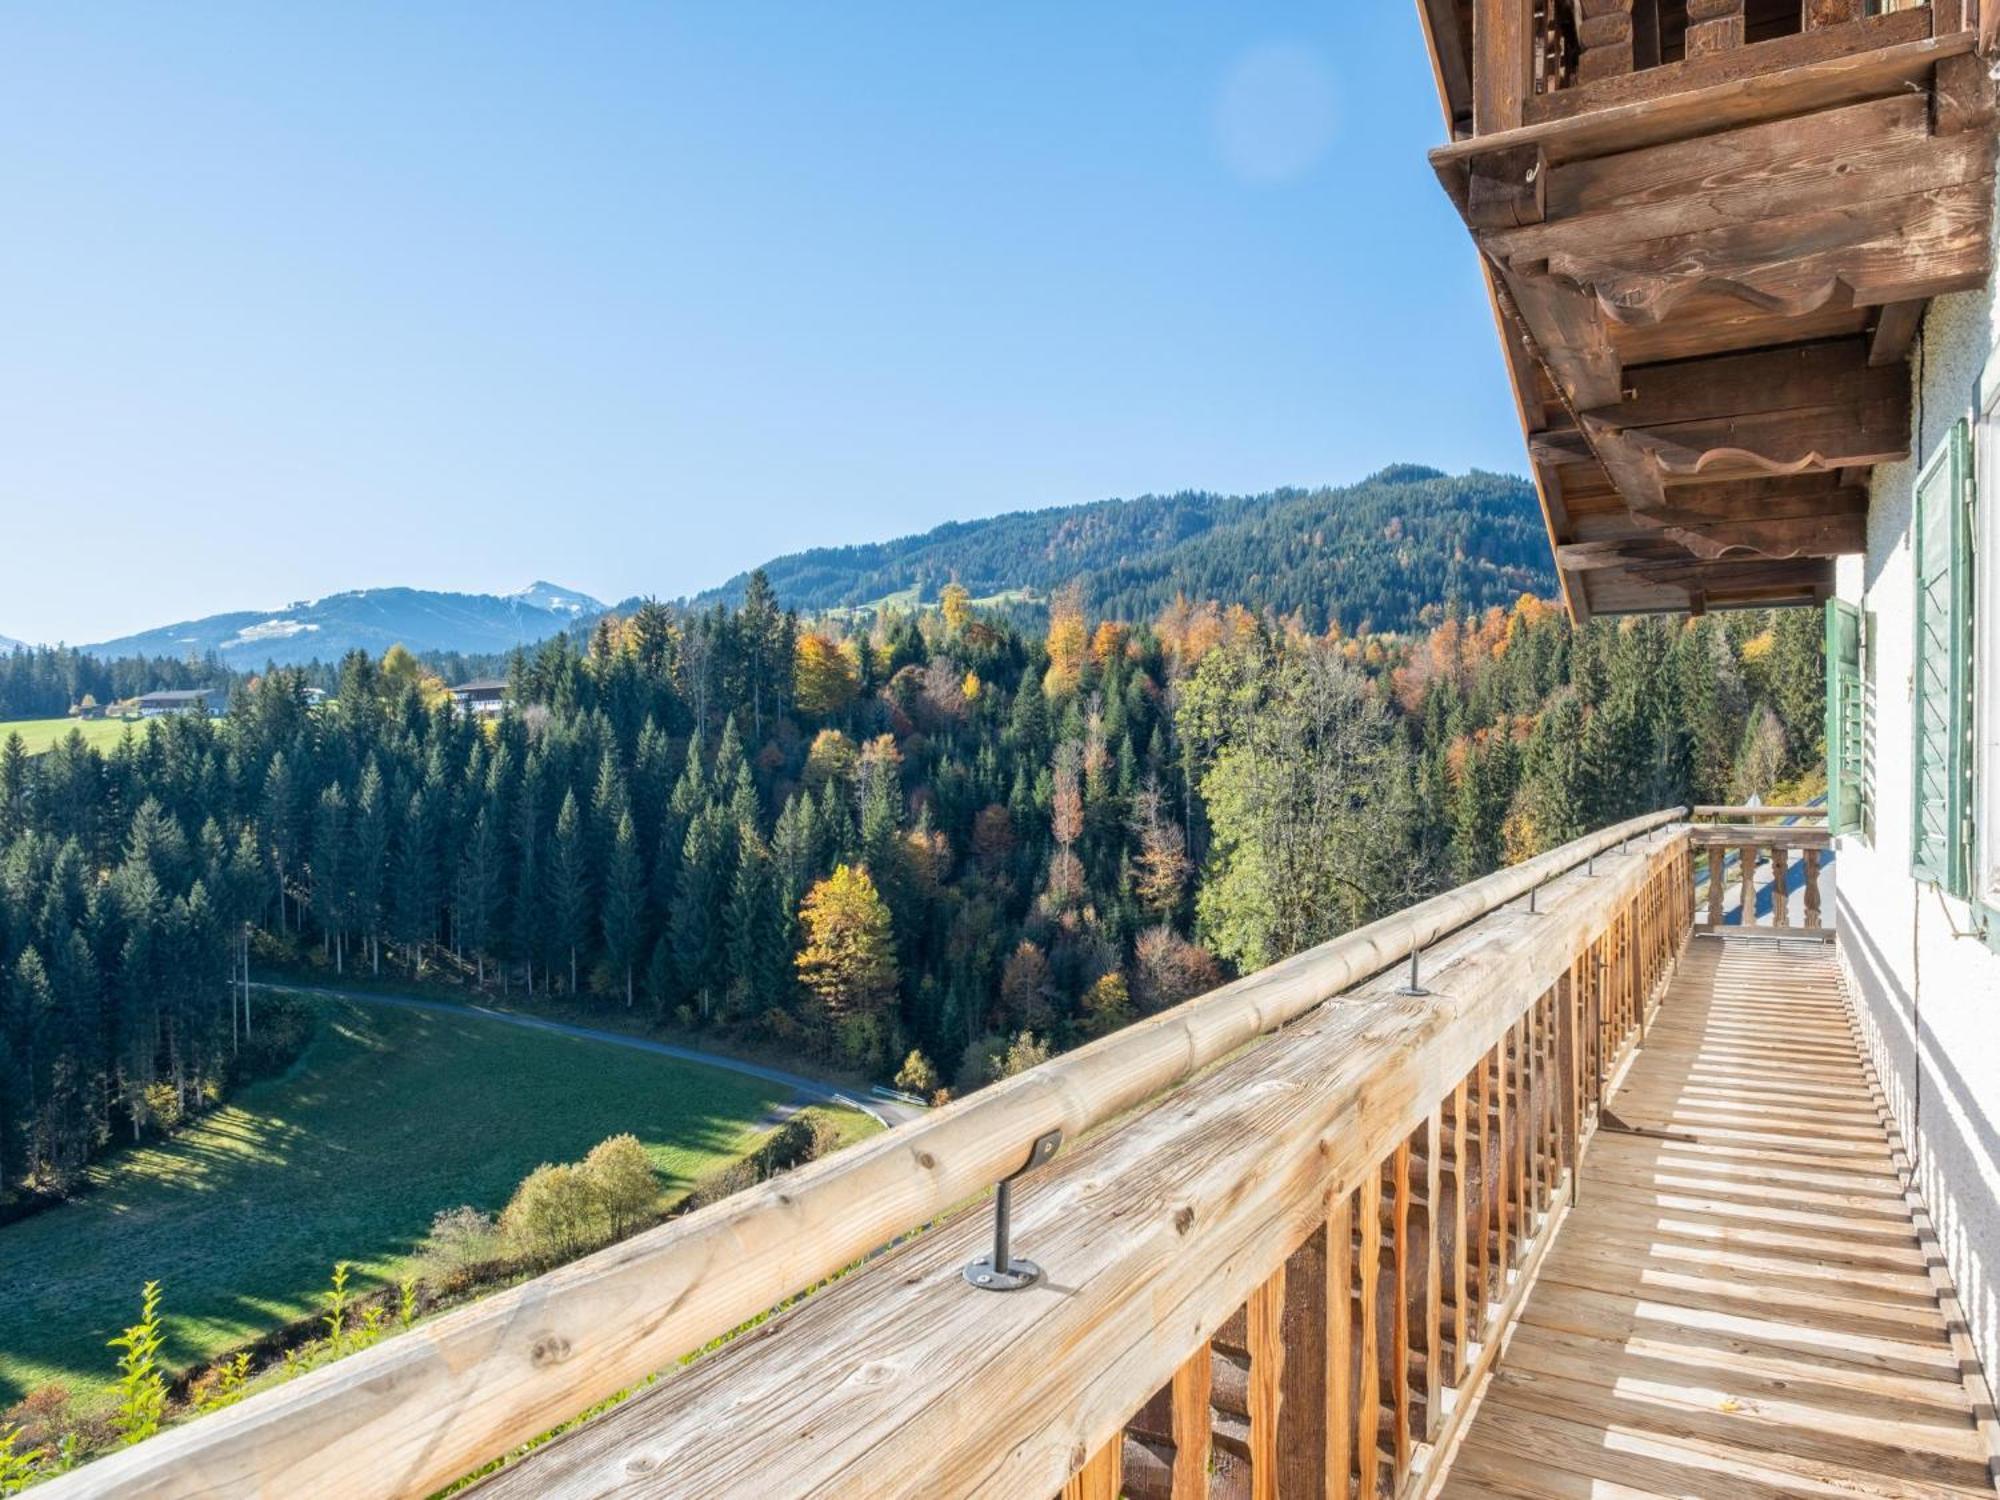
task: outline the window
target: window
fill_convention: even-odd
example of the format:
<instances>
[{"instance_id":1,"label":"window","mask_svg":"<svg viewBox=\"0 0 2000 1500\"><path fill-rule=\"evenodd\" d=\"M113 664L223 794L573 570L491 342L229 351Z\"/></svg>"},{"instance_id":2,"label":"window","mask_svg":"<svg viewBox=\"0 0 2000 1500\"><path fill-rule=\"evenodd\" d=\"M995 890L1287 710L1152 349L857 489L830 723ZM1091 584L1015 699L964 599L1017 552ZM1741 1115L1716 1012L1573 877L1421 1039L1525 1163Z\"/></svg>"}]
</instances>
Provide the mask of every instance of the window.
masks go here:
<instances>
[{"instance_id":1,"label":"window","mask_svg":"<svg viewBox=\"0 0 2000 1500\"><path fill-rule=\"evenodd\" d=\"M1864 639L1862 614L1854 605L1833 599L1826 605L1826 731L1829 828L1836 834L1862 833L1867 817L1865 684L1862 669Z\"/></svg>"},{"instance_id":2,"label":"window","mask_svg":"<svg viewBox=\"0 0 2000 1500\"><path fill-rule=\"evenodd\" d=\"M1976 643L1974 653L1974 691L1979 716L1973 782L1979 806L1974 845L1976 861L1974 894L1990 913L2000 910L2000 529L1974 509ZM2000 495L2000 359L1992 360L1982 378L1973 449L1976 492L1991 497Z\"/></svg>"},{"instance_id":3,"label":"window","mask_svg":"<svg viewBox=\"0 0 2000 1500\"><path fill-rule=\"evenodd\" d=\"M1970 896L1972 743L1971 684L1971 484L1968 425L1962 418L1918 478L1914 507L1915 621L1912 716L1913 720L1912 873L1958 896Z\"/></svg>"}]
</instances>

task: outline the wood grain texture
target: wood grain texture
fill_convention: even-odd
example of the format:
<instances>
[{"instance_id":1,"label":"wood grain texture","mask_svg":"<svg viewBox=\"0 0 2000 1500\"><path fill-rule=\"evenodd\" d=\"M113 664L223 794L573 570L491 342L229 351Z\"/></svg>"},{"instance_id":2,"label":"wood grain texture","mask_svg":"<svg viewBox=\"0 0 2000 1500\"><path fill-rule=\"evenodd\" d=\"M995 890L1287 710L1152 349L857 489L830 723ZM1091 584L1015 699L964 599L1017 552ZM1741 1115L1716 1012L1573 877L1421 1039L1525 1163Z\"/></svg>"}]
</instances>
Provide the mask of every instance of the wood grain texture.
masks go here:
<instances>
[{"instance_id":1,"label":"wood grain texture","mask_svg":"<svg viewBox=\"0 0 2000 1500\"><path fill-rule=\"evenodd\" d=\"M1283 1262L1252 1294L1247 1305L1247 1337L1250 1381L1249 1402L1251 1489L1253 1500L1276 1500L1280 1490L1279 1437L1283 1371L1286 1359L1283 1324L1287 1276Z\"/></svg>"},{"instance_id":2,"label":"wood grain texture","mask_svg":"<svg viewBox=\"0 0 2000 1500\"><path fill-rule=\"evenodd\" d=\"M1245 1304L1326 1220L1331 1199L1360 1188L1361 1338L1356 1434L1362 1469L1410 1471L1415 1444L1396 1444L1408 1421L1410 1365L1384 1370L1412 1279L1408 1259L1397 1274L1395 1163L1444 1097L1504 1036L1521 1034L1520 1013L1645 881L1675 879L1678 834L1598 857L1594 877L1578 873L1551 884L1535 917L1511 907L1436 945L1425 969L1432 996L1401 997L1394 972L1363 987L1350 1002L1324 1008L1053 1163L1017 1199L1017 1235L1050 1273L1050 1286L1004 1298L969 1293L958 1270L984 1236L983 1215L964 1217L918 1237L493 1478L492 1495L756 1495L1053 1494L1169 1381L1196 1345L1233 1320L1253 1339ZM1253 1355L1244 1409L1260 1409ZM1219 1411L1224 1360L1214 1361Z\"/></svg>"},{"instance_id":3,"label":"wood grain texture","mask_svg":"<svg viewBox=\"0 0 2000 1500\"><path fill-rule=\"evenodd\" d=\"M1702 417L1661 421L1617 409L1652 372L1690 367L1687 385L1723 397L1731 387L1691 375L1705 357L1782 354L1846 336L1862 347L1860 365L1894 373L1928 298L1983 285L1991 273L1996 90L1969 32L1922 5L1865 17L1843 0L1807 0L1795 16L1739 0L1688 0L1682 61L1635 66L1642 34L1657 38L1658 7L1589 0L1564 25L1574 47L1549 49L1520 127L1476 134L1432 153L1433 164L1487 259L1566 604L1573 616L1819 603L1832 589L1831 559L1860 549L1862 509L1849 501L1782 518L1745 502L1695 529L1667 523L1664 514L1718 488L1762 480L1821 476L1857 493L1872 468L1909 453L1907 385L1864 399L1751 379L1733 389L1750 394ZM1606 515L1612 529L1585 532L1581 517Z\"/></svg>"},{"instance_id":4,"label":"wood grain texture","mask_svg":"<svg viewBox=\"0 0 2000 1500\"><path fill-rule=\"evenodd\" d=\"M1326 1500L1352 1500L1354 1459L1354 1321L1352 1316L1354 1293L1354 1194L1339 1193L1325 1228L1326 1311L1327 1315L1325 1384L1327 1393L1325 1487Z\"/></svg>"},{"instance_id":5,"label":"wood grain texture","mask_svg":"<svg viewBox=\"0 0 2000 1500\"><path fill-rule=\"evenodd\" d=\"M1171 1384L1171 1412L1173 1448L1170 1500L1207 1500L1209 1493L1209 1468L1212 1438L1210 1397L1212 1352L1209 1344L1203 1340L1176 1371Z\"/></svg>"},{"instance_id":6,"label":"wood grain texture","mask_svg":"<svg viewBox=\"0 0 2000 1500\"><path fill-rule=\"evenodd\" d=\"M1985 1392L1967 1389L1951 1334L1949 1292L1925 1276L1921 1206L1905 1197L1853 1034L1836 962L1824 951L1704 938L1675 971L1648 1040L1612 1101L1620 1117L1654 1135L1604 1135L1592 1144L1581 1171L1578 1204L1552 1248L1492 1382L1467 1428L1441 1492L1445 1497L1627 1495L1933 1497L1993 1494L1975 1411Z\"/></svg>"},{"instance_id":7,"label":"wood grain texture","mask_svg":"<svg viewBox=\"0 0 2000 1500\"><path fill-rule=\"evenodd\" d=\"M1061 1500L1120 1500L1122 1489L1122 1438L1105 1443L1064 1485Z\"/></svg>"}]
</instances>

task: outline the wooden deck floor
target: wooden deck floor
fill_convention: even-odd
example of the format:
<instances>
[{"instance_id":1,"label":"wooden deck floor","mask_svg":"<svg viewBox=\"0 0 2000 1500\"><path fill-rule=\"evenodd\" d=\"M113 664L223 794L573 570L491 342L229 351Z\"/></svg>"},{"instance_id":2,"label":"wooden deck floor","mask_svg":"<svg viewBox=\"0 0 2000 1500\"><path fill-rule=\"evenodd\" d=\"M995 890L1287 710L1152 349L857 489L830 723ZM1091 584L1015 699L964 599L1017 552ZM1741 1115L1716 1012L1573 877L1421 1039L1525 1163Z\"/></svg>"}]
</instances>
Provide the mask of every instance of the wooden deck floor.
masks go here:
<instances>
[{"instance_id":1,"label":"wooden deck floor","mask_svg":"<svg viewBox=\"0 0 2000 1500\"><path fill-rule=\"evenodd\" d=\"M1687 1139L1600 1131L1586 1154L1578 1202L1558 1236L1441 1490L1449 1500L1489 1497L1765 1497L1994 1495L1984 1443L1871 1086L1857 1051L1831 950L1705 939L1692 943L1647 1040L1610 1107L1627 1124Z\"/></svg>"}]
</instances>

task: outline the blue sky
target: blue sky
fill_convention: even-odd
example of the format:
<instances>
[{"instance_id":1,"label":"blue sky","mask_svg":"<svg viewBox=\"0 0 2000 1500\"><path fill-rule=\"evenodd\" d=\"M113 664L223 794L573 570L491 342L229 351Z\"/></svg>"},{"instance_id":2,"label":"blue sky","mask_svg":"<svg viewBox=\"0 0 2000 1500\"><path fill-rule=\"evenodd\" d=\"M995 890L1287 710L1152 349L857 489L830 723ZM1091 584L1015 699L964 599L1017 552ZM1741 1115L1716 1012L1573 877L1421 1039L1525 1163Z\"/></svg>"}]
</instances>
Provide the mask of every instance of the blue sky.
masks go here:
<instances>
[{"instance_id":1,"label":"blue sky","mask_svg":"<svg viewBox=\"0 0 2000 1500\"><path fill-rule=\"evenodd\" d=\"M675 5L41 5L0 12L0 565L0 634L81 642L179 618L386 583L503 591L543 576L605 597L682 594L785 550L898 535L957 517L1151 491L1349 481L1395 459L1521 471L1524 461L1472 252L1422 156L1443 132L1414 14L1407 2L903 5L713 2Z\"/></svg>"}]
</instances>

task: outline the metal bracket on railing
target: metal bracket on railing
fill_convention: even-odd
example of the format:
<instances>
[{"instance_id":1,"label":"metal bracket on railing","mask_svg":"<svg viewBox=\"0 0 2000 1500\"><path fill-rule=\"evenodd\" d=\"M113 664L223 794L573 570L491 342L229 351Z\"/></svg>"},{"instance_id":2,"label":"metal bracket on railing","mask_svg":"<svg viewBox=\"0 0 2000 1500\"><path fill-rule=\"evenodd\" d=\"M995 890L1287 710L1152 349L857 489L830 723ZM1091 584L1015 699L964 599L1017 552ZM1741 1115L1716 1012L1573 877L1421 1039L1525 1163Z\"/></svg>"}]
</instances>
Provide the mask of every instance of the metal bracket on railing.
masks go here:
<instances>
[{"instance_id":1,"label":"metal bracket on railing","mask_svg":"<svg viewBox=\"0 0 2000 1500\"><path fill-rule=\"evenodd\" d=\"M1013 1173L998 1182L995 1189L992 1252L968 1262L963 1271L964 1279L976 1288L992 1291L1015 1291L1033 1285L1043 1277L1042 1269L1031 1261L1014 1258L1010 1254L1011 1192L1014 1180L1051 1160L1062 1144L1062 1131L1053 1130L1037 1138L1025 1163Z\"/></svg>"},{"instance_id":2,"label":"metal bracket on railing","mask_svg":"<svg viewBox=\"0 0 2000 1500\"><path fill-rule=\"evenodd\" d=\"M1537 900L1539 884L1529 888L1526 910L1527 914L1537 914Z\"/></svg>"},{"instance_id":3,"label":"metal bracket on railing","mask_svg":"<svg viewBox=\"0 0 2000 1500\"><path fill-rule=\"evenodd\" d=\"M1594 878L1594 851L1591 855L1587 856L1585 873L1587 877Z\"/></svg>"},{"instance_id":4,"label":"metal bracket on railing","mask_svg":"<svg viewBox=\"0 0 2000 1500\"><path fill-rule=\"evenodd\" d=\"M1412 950L1409 960L1409 974L1407 982L1396 990L1397 994L1410 997L1423 997L1433 993L1421 984L1419 963L1420 950Z\"/></svg>"}]
</instances>

